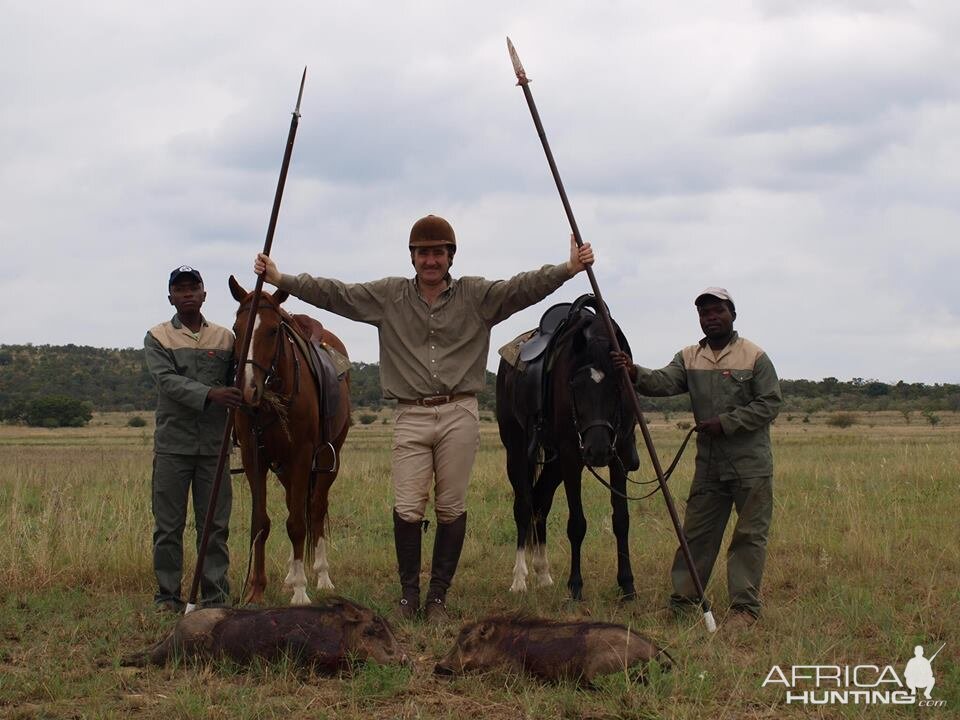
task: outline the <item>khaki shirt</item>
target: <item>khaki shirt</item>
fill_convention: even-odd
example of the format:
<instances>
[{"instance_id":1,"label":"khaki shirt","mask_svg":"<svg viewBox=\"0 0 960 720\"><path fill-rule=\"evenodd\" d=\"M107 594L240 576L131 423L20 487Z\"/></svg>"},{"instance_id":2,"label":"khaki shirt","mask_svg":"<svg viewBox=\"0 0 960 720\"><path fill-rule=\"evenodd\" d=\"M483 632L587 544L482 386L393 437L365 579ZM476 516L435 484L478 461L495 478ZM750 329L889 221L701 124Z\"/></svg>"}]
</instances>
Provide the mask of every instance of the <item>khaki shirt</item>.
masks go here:
<instances>
[{"instance_id":1,"label":"khaki shirt","mask_svg":"<svg viewBox=\"0 0 960 720\"><path fill-rule=\"evenodd\" d=\"M768 476L772 475L773 467L769 427L779 412L783 400L778 378L772 362L761 348L734 332L732 341L722 350L715 352L710 348L705 339L680 351L669 365L657 371L637 366L638 375L635 385L640 394L650 396L669 396L688 392L696 422L718 417L724 434L718 438L698 433L697 444L696 472L698 477L725 480Z\"/></svg>"},{"instance_id":2,"label":"khaki shirt","mask_svg":"<svg viewBox=\"0 0 960 720\"><path fill-rule=\"evenodd\" d=\"M567 264L544 266L538 270L521 273L507 280L488 280L477 276L454 279L431 306L420 296L415 279L395 277L354 284L302 274L295 276L283 275L277 286L316 306L347 318L373 325L378 328L380 351L380 376L383 396L390 399L407 400L436 395L455 394L475 394L483 389L491 328L516 312L540 301L561 286L570 276Z\"/></svg>"},{"instance_id":3,"label":"khaki shirt","mask_svg":"<svg viewBox=\"0 0 960 720\"><path fill-rule=\"evenodd\" d=\"M232 381L234 335L229 329L204 321L196 340L175 314L172 320L152 327L145 336L144 343L147 368L157 384L158 400L156 415L155 452L165 454L204 455L218 455L227 417L227 409L206 400L210 388L227 385Z\"/></svg>"}]
</instances>

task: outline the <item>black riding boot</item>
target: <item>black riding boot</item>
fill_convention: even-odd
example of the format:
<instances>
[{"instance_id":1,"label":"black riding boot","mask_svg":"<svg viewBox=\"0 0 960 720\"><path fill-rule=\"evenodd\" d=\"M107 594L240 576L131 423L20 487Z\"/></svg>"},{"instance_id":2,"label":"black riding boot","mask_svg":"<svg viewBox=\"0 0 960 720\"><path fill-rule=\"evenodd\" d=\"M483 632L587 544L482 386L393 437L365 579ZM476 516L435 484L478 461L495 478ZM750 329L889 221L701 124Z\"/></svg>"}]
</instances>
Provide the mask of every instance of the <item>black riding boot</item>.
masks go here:
<instances>
[{"instance_id":1,"label":"black riding boot","mask_svg":"<svg viewBox=\"0 0 960 720\"><path fill-rule=\"evenodd\" d=\"M421 558L421 552L422 522L409 522L402 519L394 508L393 513L395 544L402 595L399 604L399 614L402 619L410 620L415 618L419 609L419 581Z\"/></svg>"},{"instance_id":2,"label":"black riding boot","mask_svg":"<svg viewBox=\"0 0 960 720\"><path fill-rule=\"evenodd\" d=\"M434 623L444 622L447 618L445 599L458 565L465 537L466 521L466 511L452 522L444 524L438 522L433 554L431 578L425 605L426 621Z\"/></svg>"}]
</instances>

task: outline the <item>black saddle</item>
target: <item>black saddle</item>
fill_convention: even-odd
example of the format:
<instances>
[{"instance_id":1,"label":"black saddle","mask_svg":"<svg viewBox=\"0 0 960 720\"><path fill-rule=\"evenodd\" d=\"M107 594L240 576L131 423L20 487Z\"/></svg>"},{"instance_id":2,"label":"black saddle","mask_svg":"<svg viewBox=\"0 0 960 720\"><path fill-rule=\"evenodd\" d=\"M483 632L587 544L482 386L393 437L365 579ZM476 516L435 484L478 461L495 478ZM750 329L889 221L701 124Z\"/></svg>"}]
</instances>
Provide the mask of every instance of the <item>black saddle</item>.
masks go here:
<instances>
[{"instance_id":1,"label":"black saddle","mask_svg":"<svg viewBox=\"0 0 960 720\"><path fill-rule=\"evenodd\" d=\"M593 294L584 294L573 302L559 303L549 308L542 316L535 334L520 346L519 357L523 363L518 373L514 398L514 407L519 417L523 417L530 436L527 453L531 462L537 462L540 449L545 453L542 462L548 462L557 456L555 447L546 430L544 421L549 411L548 390L556 343L561 336L563 329L586 313L595 315L598 311L598 301ZM625 345L625 339L617 328L620 344Z\"/></svg>"}]
</instances>

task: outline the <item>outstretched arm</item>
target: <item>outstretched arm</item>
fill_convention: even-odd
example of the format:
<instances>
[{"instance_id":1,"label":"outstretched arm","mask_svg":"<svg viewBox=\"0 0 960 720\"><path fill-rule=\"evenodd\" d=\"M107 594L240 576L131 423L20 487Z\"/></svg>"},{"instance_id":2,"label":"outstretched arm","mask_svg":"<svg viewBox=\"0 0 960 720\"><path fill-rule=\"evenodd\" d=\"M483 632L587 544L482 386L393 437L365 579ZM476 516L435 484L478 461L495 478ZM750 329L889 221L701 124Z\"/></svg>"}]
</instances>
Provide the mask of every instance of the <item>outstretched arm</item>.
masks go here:
<instances>
[{"instance_id":1,"label":"outstretched arm","mask_svg":"<svg viewBox=\"0 0 960 720\"><path fill-rule=\"evenodd\" d=\"M570 241L570 255L568 261L559 265L546 265L538 270L520 273L507 280L482 280L481 297L481 313L489 326L495 325L521 310L542 300L556 290L565 282L594 263L594 255L590 245L586 243L581 247L577 246L572 235Z\"/></svg>"}]
</instances>

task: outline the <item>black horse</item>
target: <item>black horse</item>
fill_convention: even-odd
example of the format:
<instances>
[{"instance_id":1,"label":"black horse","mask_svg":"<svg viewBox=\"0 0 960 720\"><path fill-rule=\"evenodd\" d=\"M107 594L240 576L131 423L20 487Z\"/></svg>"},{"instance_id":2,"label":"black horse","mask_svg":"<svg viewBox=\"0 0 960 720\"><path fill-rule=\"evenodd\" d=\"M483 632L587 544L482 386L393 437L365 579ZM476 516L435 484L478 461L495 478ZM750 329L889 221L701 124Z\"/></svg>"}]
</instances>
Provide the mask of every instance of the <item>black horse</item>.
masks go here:
<instances>
[{"instance_id":1,"label":"black horse","mask_svg":"<svg viewBox=\"0 0 960 720\"><path fill-rule=\"evenodd\" d=\"M582 600L581 546L587 530L581 497L581 475L583 468L608 466L618 562L617 579L622 599L634 599L635 591L628 544L629 520L626 497L626 473L639 467L634 431L635 419L620 378L611 361L611 343L602 318L588 305L597 303L592 296L586 296L569 306L555 306L545 315L540 328L557 309L567 310L541 358L521 371L502 359L497 374L497 417L501 439L507 452L507 473L514 490L514 517L517 529L517 551L511 592L526 591L526 547L531 547L534 572L540 585L552 585L546 553L546 523L557 487L563 482L569 510L567 534L571 547L571 566L568 587L574 600ZM627 353L630 349L618 327L618 342Z\"/></svg>"}]
</instances>

